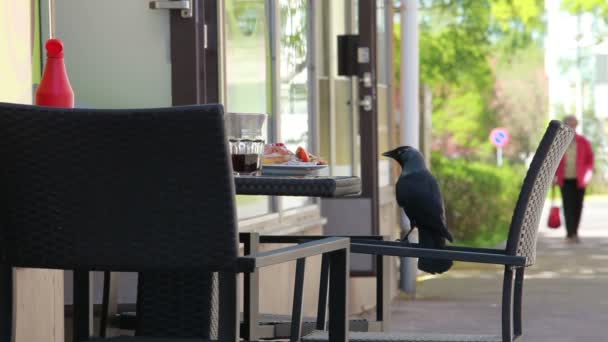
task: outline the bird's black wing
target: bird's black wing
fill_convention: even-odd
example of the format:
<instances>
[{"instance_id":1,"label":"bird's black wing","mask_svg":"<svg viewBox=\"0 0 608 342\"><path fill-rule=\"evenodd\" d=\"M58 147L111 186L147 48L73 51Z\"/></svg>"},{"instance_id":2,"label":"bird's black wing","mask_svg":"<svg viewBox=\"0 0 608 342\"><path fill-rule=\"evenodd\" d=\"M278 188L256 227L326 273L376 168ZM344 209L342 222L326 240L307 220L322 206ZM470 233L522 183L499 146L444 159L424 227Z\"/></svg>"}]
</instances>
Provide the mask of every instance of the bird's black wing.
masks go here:
<instances>
[{"instance_id":1,"label":"bird's black wing","mask_svg":"<svg viewBox=\"0 0 608 342\"><path fill-rule=\"evenodd\" d=\"M425 170L401 176L397 184L397 202L404 210L409 219L413 221L419 229L423 229L452 241L452 237L447 228L445 217L445 213L442 196L437 182L430 172Z\"/></svg>"}]
</instances>

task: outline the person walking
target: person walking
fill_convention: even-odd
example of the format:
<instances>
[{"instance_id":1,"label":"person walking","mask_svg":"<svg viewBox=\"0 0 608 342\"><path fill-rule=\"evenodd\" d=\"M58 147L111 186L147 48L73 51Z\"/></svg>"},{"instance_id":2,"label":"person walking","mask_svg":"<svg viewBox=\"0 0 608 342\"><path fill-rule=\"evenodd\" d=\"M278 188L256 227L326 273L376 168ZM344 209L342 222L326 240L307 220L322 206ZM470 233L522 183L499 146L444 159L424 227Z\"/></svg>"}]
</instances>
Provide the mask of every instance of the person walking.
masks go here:
<instances>
[{"instance_id":1,"label":"person walking","mask_svg":"<svg viewBox=\"0 0 608 342\"><path fill-rule=\"evenodd\" d=\"M594 155L591 147L591 143L582 135L577 133L568 148L558 167L556 174L556 180L561 190L566 229L567 231L566 241L569 243L579 243L578 230L584 202L585 190L591 180L594 166ZM575 130L578 123L576 116L570 115L564 118L563 122Z\"/></svg>"}]
</instances>

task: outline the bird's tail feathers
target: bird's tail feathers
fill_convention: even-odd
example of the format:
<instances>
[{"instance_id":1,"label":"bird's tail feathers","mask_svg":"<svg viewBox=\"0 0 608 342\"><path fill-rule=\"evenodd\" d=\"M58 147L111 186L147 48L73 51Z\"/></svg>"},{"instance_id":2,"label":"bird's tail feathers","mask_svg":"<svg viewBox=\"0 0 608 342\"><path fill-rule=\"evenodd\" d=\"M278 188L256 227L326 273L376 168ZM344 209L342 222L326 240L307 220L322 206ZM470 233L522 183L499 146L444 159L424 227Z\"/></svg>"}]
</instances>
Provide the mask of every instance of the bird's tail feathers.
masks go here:
<instances>
[{"instance_id":1,"label":"bird's tail feathers","mask_svg":"<svg viewBox=\"0 0 608 342\"><path fill-rule=\"evenodd\" d=\"M443 273L447 271L451 268L453 264L453 260L439 259L426 258L422 258L418 260L418 269L427 273L432 274L439 274Z\"/></svg>"},{"instance_id":2,"label":"bird's tail feathers","mask_svg":"<svg viewBox=\"0 0 608 342\"><path fill-rule=\"evenodd\" d=\"M453 237L451 233L447 230L447 226L446 229L446 235L445 237L449 242L453 242Z\"/></svg>"},{"instance_id":3,"label":"bird's tail feathers","mask_svg":"<svg viewBox=\"0 0 608 342\"><path fill-rule=\"evenodd\" d=\"M451 268L453 264L453 260L428 258L419 258L418 263L418 268L422 271L432 274L440 273L440 274L445 272ZM418 229L419 241L419 246L423 248L438 249L444 249L446 242L444 237L433 234L423 229Z\"/></svg>"}]
</instances>

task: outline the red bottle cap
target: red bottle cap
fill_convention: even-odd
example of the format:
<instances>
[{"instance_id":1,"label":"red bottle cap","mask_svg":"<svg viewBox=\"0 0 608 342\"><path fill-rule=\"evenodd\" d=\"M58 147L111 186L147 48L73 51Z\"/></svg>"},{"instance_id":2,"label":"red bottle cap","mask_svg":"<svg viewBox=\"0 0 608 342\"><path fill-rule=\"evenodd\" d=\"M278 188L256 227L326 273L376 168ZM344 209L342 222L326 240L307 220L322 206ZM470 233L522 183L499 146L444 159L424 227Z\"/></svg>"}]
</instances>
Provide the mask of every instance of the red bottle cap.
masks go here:
<instances>
[{"instance_id":1,"label":"red bottle cap","mask_svg":"<svg viewBox=\"0 0 608 342\"><path fill-rule=\"evenodd\" d=\"M46 44L45 46L47 51L47 57L50 58L63 58L64 56L63 49L64 49L62 41L58 39L49 39Z\"/></svg>"}]
</instances>

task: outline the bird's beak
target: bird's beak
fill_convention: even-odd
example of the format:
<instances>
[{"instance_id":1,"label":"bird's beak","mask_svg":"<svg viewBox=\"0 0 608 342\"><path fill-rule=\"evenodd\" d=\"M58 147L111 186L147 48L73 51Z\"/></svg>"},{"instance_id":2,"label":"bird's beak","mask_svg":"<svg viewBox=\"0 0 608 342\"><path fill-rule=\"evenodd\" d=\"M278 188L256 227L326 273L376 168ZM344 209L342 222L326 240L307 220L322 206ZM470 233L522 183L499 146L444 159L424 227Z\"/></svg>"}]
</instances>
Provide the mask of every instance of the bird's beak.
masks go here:
<instances>
[{"instance_id":1,"label":"bird's beak","mask_svg":"<svg viewBox=\"0 0 608 342\"><path fill-rule=\"evenodd\" d=\"M393 150L389 151L387 151L383 153L382 152L382 156L389 157L389 158L393 158Z\"/></svg>"}]
</instances>

